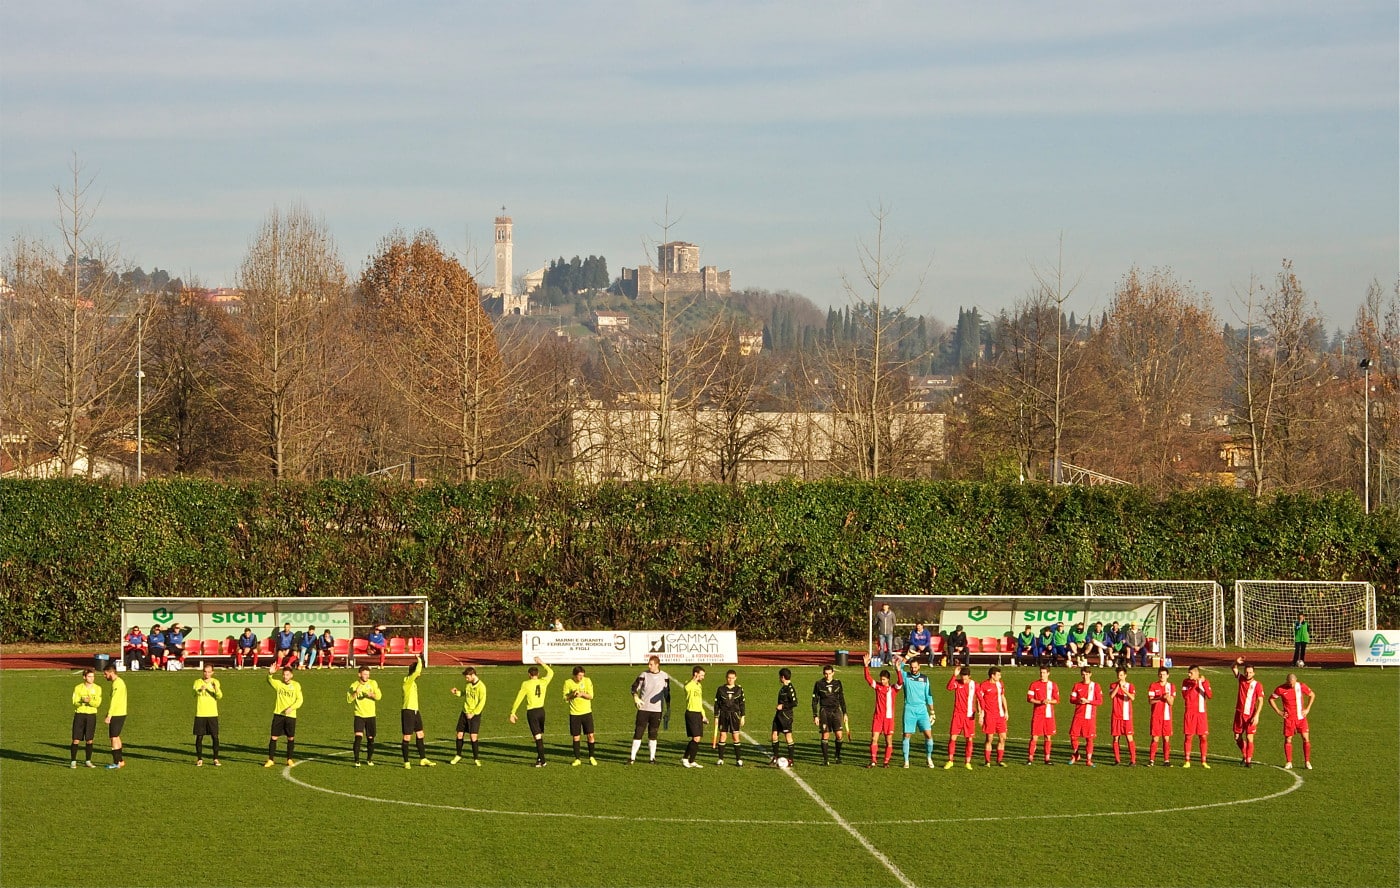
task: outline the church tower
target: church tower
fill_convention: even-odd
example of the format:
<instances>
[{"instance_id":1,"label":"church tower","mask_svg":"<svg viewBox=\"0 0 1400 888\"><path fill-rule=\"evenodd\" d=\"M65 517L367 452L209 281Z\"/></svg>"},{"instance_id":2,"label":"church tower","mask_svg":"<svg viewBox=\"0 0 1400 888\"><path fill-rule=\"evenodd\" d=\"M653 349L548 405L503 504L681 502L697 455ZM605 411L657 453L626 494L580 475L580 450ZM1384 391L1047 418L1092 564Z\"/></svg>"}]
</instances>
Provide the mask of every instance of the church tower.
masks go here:
<instances>
[{"instance_id":1,"label":"church tower","mask_svg":"<svg viewBox=\"0 0 1400 888\"><path fill-rule=\"evenodd\" d=\"M506 208L502 207L502 215L495 217L495 290L502 300L502 313L506 315L514 314L523 315L528 314L528 294L518 294L514 293L513 266L512 218L504 214Z\"/></svg>"}]
</instances>

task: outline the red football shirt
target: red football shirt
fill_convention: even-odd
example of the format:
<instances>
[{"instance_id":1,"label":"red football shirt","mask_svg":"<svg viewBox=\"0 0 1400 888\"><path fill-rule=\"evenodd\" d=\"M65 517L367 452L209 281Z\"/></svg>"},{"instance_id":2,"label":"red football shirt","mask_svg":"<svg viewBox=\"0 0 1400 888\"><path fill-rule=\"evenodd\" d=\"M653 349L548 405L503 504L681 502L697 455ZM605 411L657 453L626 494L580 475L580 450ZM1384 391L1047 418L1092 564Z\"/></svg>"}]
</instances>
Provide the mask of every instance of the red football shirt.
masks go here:
<instances>
[{"instance_id":1,"label":"red football shirt","mask_svg":"<svg viewBox=\"0 0 1400 888\"><path fill-rule=\"evenodd\" d=\"M1091 681L1076 683L1072 688L1070 700L1075 706L1074 721L1093 722L1098 707L1102 706L1103 700L1102 687L1096 683Z\"/></svg>"},{"instance_id":2,"label":"red football shirt","mask_svg":"<svg viewBox=\"0 0 1400 888\"><path fill-rule=\"evenodd\" d=\"M1309 687L1300 682L1290 687L1285 683L1276 688L1271 696L1282 701L1285 722L1295 722L1304 719L1305 701L1312 693Z\"/></svg>"},{"instance_id":3,"label":"red football shirt","mask_svg":"<svg viewBox=\"0 0 1400 888\"><path fill-rule=\"evenodd\" d=\"M976 682L969 679L966 683L960 682L955 678L950 679L946 689L954 694L953 712L956 717L964 718L970 721L975 714Z\"/></svg>"},{"instance_id":4,"label":"red football shirt","mask_svg":"<svg viewBox=\"0 0 1400 888\"><path fill-rule=\"evenodd\" d=\"M1263 685L1256 679L1249 679L1241 675L1239 679L1239 687L1236 708L1237 715L1245 720L1251 719L1262 705L1264 698Z\"/></svg>"}]
</instances>

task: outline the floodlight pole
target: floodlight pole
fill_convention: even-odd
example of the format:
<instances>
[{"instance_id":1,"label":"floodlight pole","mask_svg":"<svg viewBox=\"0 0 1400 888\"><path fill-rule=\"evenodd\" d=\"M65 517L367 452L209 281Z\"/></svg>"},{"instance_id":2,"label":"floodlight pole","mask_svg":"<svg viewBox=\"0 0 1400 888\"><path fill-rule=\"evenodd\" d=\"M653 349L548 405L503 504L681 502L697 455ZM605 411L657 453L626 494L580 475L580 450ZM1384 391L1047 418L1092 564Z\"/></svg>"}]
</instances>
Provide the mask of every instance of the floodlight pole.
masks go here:
<instances>
[{"instance_id":1,"label":"floodlight pole","mask_svg":"<svg viewBox=\"0 0 1400 888\"><path fill-rule=\"evenodd\" d=\"M1364 471L1363 494L1364 514L1370 514L1370 498L1369 494L1370 480L1370 471L1369 458L1370 454L1369 439L1369 371L1371 367L1371 361L1368 357L1361 360L1359 367L1363 370L1364 382L1363 402L1364 406L1364 441L1363 445L1364 453Z\"/></svg>"},{"instance_id":2,"label":"floodlight pole","mask_svg":"<svg viewBox=\"0 0 1400 888\"><path fill-rule=\"evenodd\" d=\"M144 305L139 305L137 316L137 334L136 407L136 478L139 483L143 478L143 383L144 377L143 364Z\"/></svg>"}]
</instances>

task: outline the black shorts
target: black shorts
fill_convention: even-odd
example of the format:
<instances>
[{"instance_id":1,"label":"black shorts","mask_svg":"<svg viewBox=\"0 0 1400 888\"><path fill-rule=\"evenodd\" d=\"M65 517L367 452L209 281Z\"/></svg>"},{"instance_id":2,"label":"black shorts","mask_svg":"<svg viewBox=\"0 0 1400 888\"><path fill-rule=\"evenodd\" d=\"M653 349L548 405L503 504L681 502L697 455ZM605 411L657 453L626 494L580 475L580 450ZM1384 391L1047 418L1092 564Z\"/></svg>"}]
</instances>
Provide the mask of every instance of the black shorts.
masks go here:
<instances>
[{"instance_id":1,"label":"black shorts","mask_svg":"<svg viewBox=\"0 0 1400 888\"><path fill-rule=\"evenodd\" d=\"M108 724L109 738L116 739L120 737L127 716L113 716Z\"/></svg>"},{"instance_id":2,"label":"black shorts","mask_svg":"<svg viewBox=\"0 0 1400 888\"><path fill-rule=\"evenodd\" d=\"M843 727L843 713L838 709L827 709L823 708L819 712L818 716L820 729L825 732L830 731L840 731Z\"/></svg>"},{"instance_id":3,"label":"black shorts","mask_svg":"<svg viewBox=\"0 0 1400 888\"><path fill-rule=\"evenodd\" d=\"M294 737L297 719L280 713L273 715L270 732L270 736L275 737L283 736L290 737Z\"/></svg>"},{"instance_id":4,"label":"black shorts","mask_svg":"<svg viewBox=\"0 0 1400 888\"><path fill-rule=\"evenodd\" d=\"M369 737L373 737L377 736L377 717L364 717L354 716L354 731L357 735L362 733Z\"/></svg>"},{"instance_id":5,"label":"black shorts","mask_svg":"<svg viewBox=\"0 0 1400 888\"><path fill-rule=\"evenodd\" d=\"M526 714L526 719L529 730L532 736L543 734L545 726L545 709L542 707L534 709L527 709Z\"/></svg>"},{"instance_id":6,"label":"black shorts","mask_svg":"<svg viewBox=\"0 0 1400 888\"><path fill-rule=\"evenodd\" d=\"M593 714L591 712L579 715L570 714L569 718L570 730L570 734L573 738L584 734L591 735L595 734Z\"/></svg>"},{"instance_id":7,"label":"black shorts","mask_svg":"<svg viewBox=\"0 0 1400 888\"><path fill-rule=\"evenodd\" d=\"M96 713L75 713L72 724L72 739L76 741L92 742L95 735Z\"/></svg>"},{"instance_id":8,"label":"black shorts","mask_svg":"<svg viewBox=\"0 0 1400 888\"><path fill-rule=\"evenodd\" d=\"M401 712L401 733L405 735L415 734L424 730L421 712L418 710L402 709Z\"/></svg>"},{"instance_id":9,"label":"black shorts","mask_svg":"<svg viewBox=\"0 0 1400 888\"><path fill-rule=\"evenodd\" d=\"M663 715L658 711L638 710L636 717L634 736L633 740L639 740L643 738L644 732L651 741L657 739Z\"/></svg>"},{"instance_id":10,"label":"black shorts","mask_svg":"<svg viewBox=\"0 0 1400 888\"><path fill-rule=\"evenodd\" d=\"M459 716L457 727L457 733L462 734L478 734L481 718L480 714L469 716L463 711Z\"/></svg>"},{"instance_id":11,"label":"black shorts","mask_svg":"<svg viewBox=\"0 0 1400 888\"><path fill-rule=\"evenodd\" d=\"M169 656L178 659L183 659L185 655L185 645L172 645L169 649Z\"/></svg>"},{"instance_id":12,"label":"black shorts","mask_svg":"<svg viewBox=\"0 0 1400 888\"><path fill-rule=\"evenodd\" d=\"M772 731L781 734L788 734L792 733L793 719L793 713L785 711L777 711L772 722Z\"/></svg>"},{"instance_id":13,"label":"black shorts","mask_svg":"<svg viewBox=\"0 0 1400 888\"><path fill-rule=\"evenodd\" d=\"M208 717L197 716L194 721L193 732L193 736L206 736L217 737L219 733L219 720L218 716Z\"/></svg>"},{"instance_id":14,"label":"black shorts","mask_svg":"<svg viewBox=\"0 0 1400 888\"><path fill-rule=\"evenodd\" d=\"M703 736L703 728L704 718L703 713L686 710L685 714L686 736L692 738Z\"/></svg>"},{"instance_id":15,"label":"black shorts","mask_svg":"<svg viewBox=\"0 0 1400 888\"><path fill-rule=\"evenodd\" d=\"M737 713L725 712L721 712L716 715L719 732L738 734L742 730L741 721L741 716Z\"/></svg>"}]
</instances>

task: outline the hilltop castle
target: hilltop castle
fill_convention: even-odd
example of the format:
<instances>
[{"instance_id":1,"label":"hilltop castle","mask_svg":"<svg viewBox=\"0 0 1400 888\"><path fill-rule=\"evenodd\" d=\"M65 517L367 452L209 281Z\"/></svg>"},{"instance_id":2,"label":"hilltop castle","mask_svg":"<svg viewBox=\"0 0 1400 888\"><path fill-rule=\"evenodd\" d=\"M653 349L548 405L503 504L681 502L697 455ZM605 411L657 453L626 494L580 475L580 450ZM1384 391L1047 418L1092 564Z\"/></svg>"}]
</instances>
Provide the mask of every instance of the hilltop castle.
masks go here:
<instances>
[{"instance_id":1,"label":"hilltop castle","mask_svg":"<svg viewBox=\"0 0 1400 888\"><path fill-rule=\"evenodd\" d=\"M731 294L731 271L721 271L715 266L699 266L699 247L694 244L676 241L663 244L657 248L659 270L649 266L632 269L621 268L621 287L624 294L632 298L656 296L664 291L674 296L691 296L695 295L725 297Z\"/></svg>"}]
</instances>

